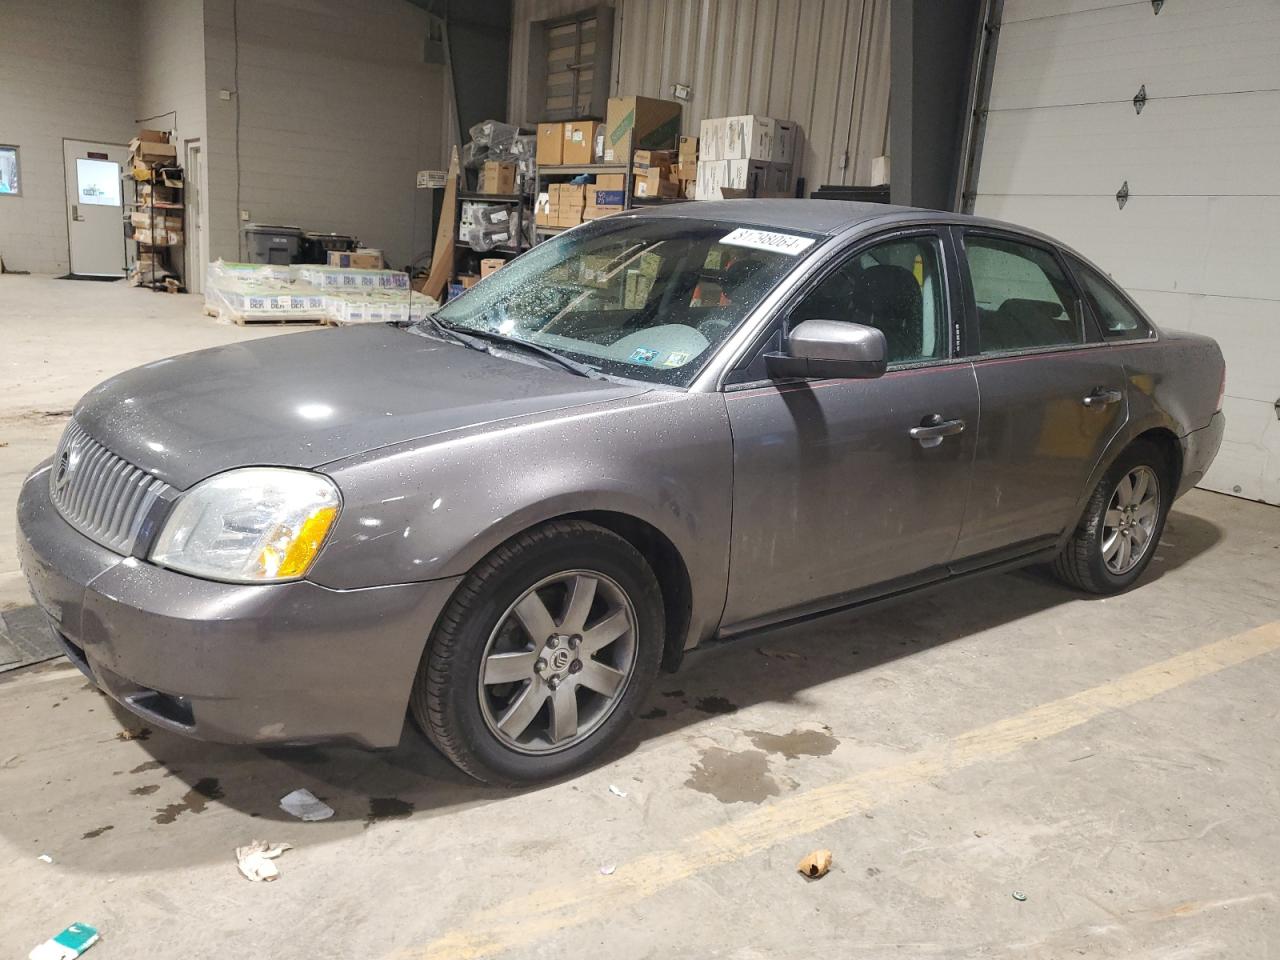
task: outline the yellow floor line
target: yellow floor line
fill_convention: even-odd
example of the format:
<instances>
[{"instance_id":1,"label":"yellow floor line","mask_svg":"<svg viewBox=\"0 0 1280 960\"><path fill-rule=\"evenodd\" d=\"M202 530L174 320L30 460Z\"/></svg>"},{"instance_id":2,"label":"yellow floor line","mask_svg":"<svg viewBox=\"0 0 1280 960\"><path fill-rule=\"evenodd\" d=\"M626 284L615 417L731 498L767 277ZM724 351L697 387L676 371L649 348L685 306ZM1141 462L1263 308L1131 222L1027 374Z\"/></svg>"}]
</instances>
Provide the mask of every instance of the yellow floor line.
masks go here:
<instances>
[{"instance_id":1,"label":"yellow floor line","mask_svg":"<svg viewBox=\"0 0 1280 960\"><path fill-rule=\"evenodd\" d=\"M580 882L537 890L472 914L465 925L426 945L397 952L398 960L471 960L502 955L639 902L717 865L736 861L782 842L823 828L878 805L895 794L950 772L1012 753L1027 744L1065 732L1110 711L1142 702L1196 680L1280 648L1279 620L1165 660L1090 689L1035 707L1021 714L963 733L896 765L867 771L787 798L724 825L693 834L674 846L619 865L611 877L594 875Z\"/></svg>"}]
</instances>

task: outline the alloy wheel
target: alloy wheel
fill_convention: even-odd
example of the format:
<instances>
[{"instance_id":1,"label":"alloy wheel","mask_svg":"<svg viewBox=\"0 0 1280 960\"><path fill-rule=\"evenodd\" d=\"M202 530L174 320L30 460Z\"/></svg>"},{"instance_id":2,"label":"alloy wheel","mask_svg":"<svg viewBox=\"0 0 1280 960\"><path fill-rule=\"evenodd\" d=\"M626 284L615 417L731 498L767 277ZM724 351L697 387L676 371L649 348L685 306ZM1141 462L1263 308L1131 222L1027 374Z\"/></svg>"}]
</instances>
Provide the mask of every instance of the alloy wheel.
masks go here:
<instances>
[{"instance_id":1,"label":"alloy wheel","mask_svg":"<svg viewBox=\"0 0 1280 960\"><path fill-rule=\"evenodd\" d=\"M1158 478L1150 467L1141 464L1127 472L1120 480L1113 493L1104 516L1101 546L1104 563L1111 574L1121 576L1129 572L1140 562L1151 547L1160 509L1160 488Z\"/></svg>"},{"instance_id":2,"label":"alloy wheel","mask_svg":"<svg viewBox=\"0 0 1280 960\"><path fill-rule=\"evenodd\" d=\"M613 713L624 694L636 664L636 614L631 600L619 584L602 573L586 570L572 570L548 576L524 592L505 612L490 635L482 659L478 687L481 714L490 730L506 747L528 755L562 751L586 739Z\"/></svg>"}]
</instances>

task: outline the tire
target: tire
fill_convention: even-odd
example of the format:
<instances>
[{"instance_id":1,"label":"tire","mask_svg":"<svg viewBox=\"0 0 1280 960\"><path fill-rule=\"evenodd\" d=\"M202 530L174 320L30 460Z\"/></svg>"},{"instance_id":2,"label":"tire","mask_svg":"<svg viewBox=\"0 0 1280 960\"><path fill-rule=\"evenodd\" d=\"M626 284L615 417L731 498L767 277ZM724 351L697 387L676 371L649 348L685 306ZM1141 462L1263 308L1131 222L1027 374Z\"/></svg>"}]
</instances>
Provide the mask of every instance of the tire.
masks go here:
<instances>
[{"instance_id":1,"label":"tire","mask_svg":"<svg viewBox=\"0 0 1280 960\"><path fill-rule=\"evenodd\" d=\"M1102 595L1112 594L1125 590L1138 580L1155 554L1171 504L1173 491L1167 459L1158 446L1141 440L1127 448L1105 474L1091 496L1080 523L1051 566L1056 577L1079 590ZM1147 490L1153 487L1157 498L1154 508L1145 507L1135 495L1140 485L1137 478L1145 478ZM1111 538L1116 528L1107 522L1116 520L1129 525L1120 529L1120 538L1129 540L1128 553L1124 563L1119 563L1126 545ZM1126 513L1124 492L1118 489L1127 482L1133 509ZM1149 514L1150 526L1145 525Z\"/></svg>"},{"instance_id":2,"label":"tire","mask_svg":"<svg viewBox=\"0 0 1280 960\"><path fill-rule=\"evenodd\" d=\"M519 535L483 559L462 582L437 623L416 676L410 700L411 715L434 745L459 768L478 780L503 785L525 784L557 778L586 766L616 741L648 694L658 670L664 644L664 608L659 583L641 554L625 540L600 526L580 521L555 521Z\"/></svg>"}]
</instances>

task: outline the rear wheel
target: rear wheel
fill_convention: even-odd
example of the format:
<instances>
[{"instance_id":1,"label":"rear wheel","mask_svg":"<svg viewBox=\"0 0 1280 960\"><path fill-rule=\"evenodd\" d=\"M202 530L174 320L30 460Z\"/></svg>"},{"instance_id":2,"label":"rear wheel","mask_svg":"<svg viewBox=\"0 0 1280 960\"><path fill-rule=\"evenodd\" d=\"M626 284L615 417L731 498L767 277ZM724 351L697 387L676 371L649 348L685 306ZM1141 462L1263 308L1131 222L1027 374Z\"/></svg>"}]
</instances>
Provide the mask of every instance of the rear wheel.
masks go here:
<instances>
[{"instance_id":1,"label":"rear wheel","mask_svg":"<svg viewBox=\"0 0 1280 960\"><path fill-rule=\"evenodd\" d=\"M1140 441L1126 450L1101 480L1090 499L1081 522L1053 565L1055 575L1070 585L1092 593L1107 594L1125 590L1140 577L1153 556L1164 526L1171 499L1167 463L1159 447Z\"/></svg>"},{"instance_id":2,"label":"rear wheel","mask_svg":"<svg viewBox=\"0 0 1280 960\"><path fill-rule=\"evenodd\" d=\"M410 705L414 717L437 747L464 771L481 780L504 783L532 782L556 777L583 766L609 746L624 729L655 677L663 645L663 609L658 583L642 556L625 540L591 523L555 522L518 537L486 558L463 582L437 626L416 679Z\"/></svg>"}]
</instances>

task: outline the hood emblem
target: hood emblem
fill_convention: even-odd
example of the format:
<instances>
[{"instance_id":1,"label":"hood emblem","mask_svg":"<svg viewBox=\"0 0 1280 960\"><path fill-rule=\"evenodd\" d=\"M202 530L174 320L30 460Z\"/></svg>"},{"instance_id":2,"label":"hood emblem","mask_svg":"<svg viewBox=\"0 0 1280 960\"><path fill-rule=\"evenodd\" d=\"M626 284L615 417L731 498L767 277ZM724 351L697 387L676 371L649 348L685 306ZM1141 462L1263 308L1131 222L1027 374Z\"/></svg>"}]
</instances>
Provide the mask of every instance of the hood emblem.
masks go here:
<instances>
[{"instance_id":1,"label":"hood emblem","mask_svg":"<svg viewBox=\"0 0 1280 960\"><path fill-rule=\"evenodd\" d=\"M62 493L69 484L73 474L80 460L80 451L77 445L72 445L59 456L53 478L53 489L55 493Z\"/></svg>"}]
</instances>

